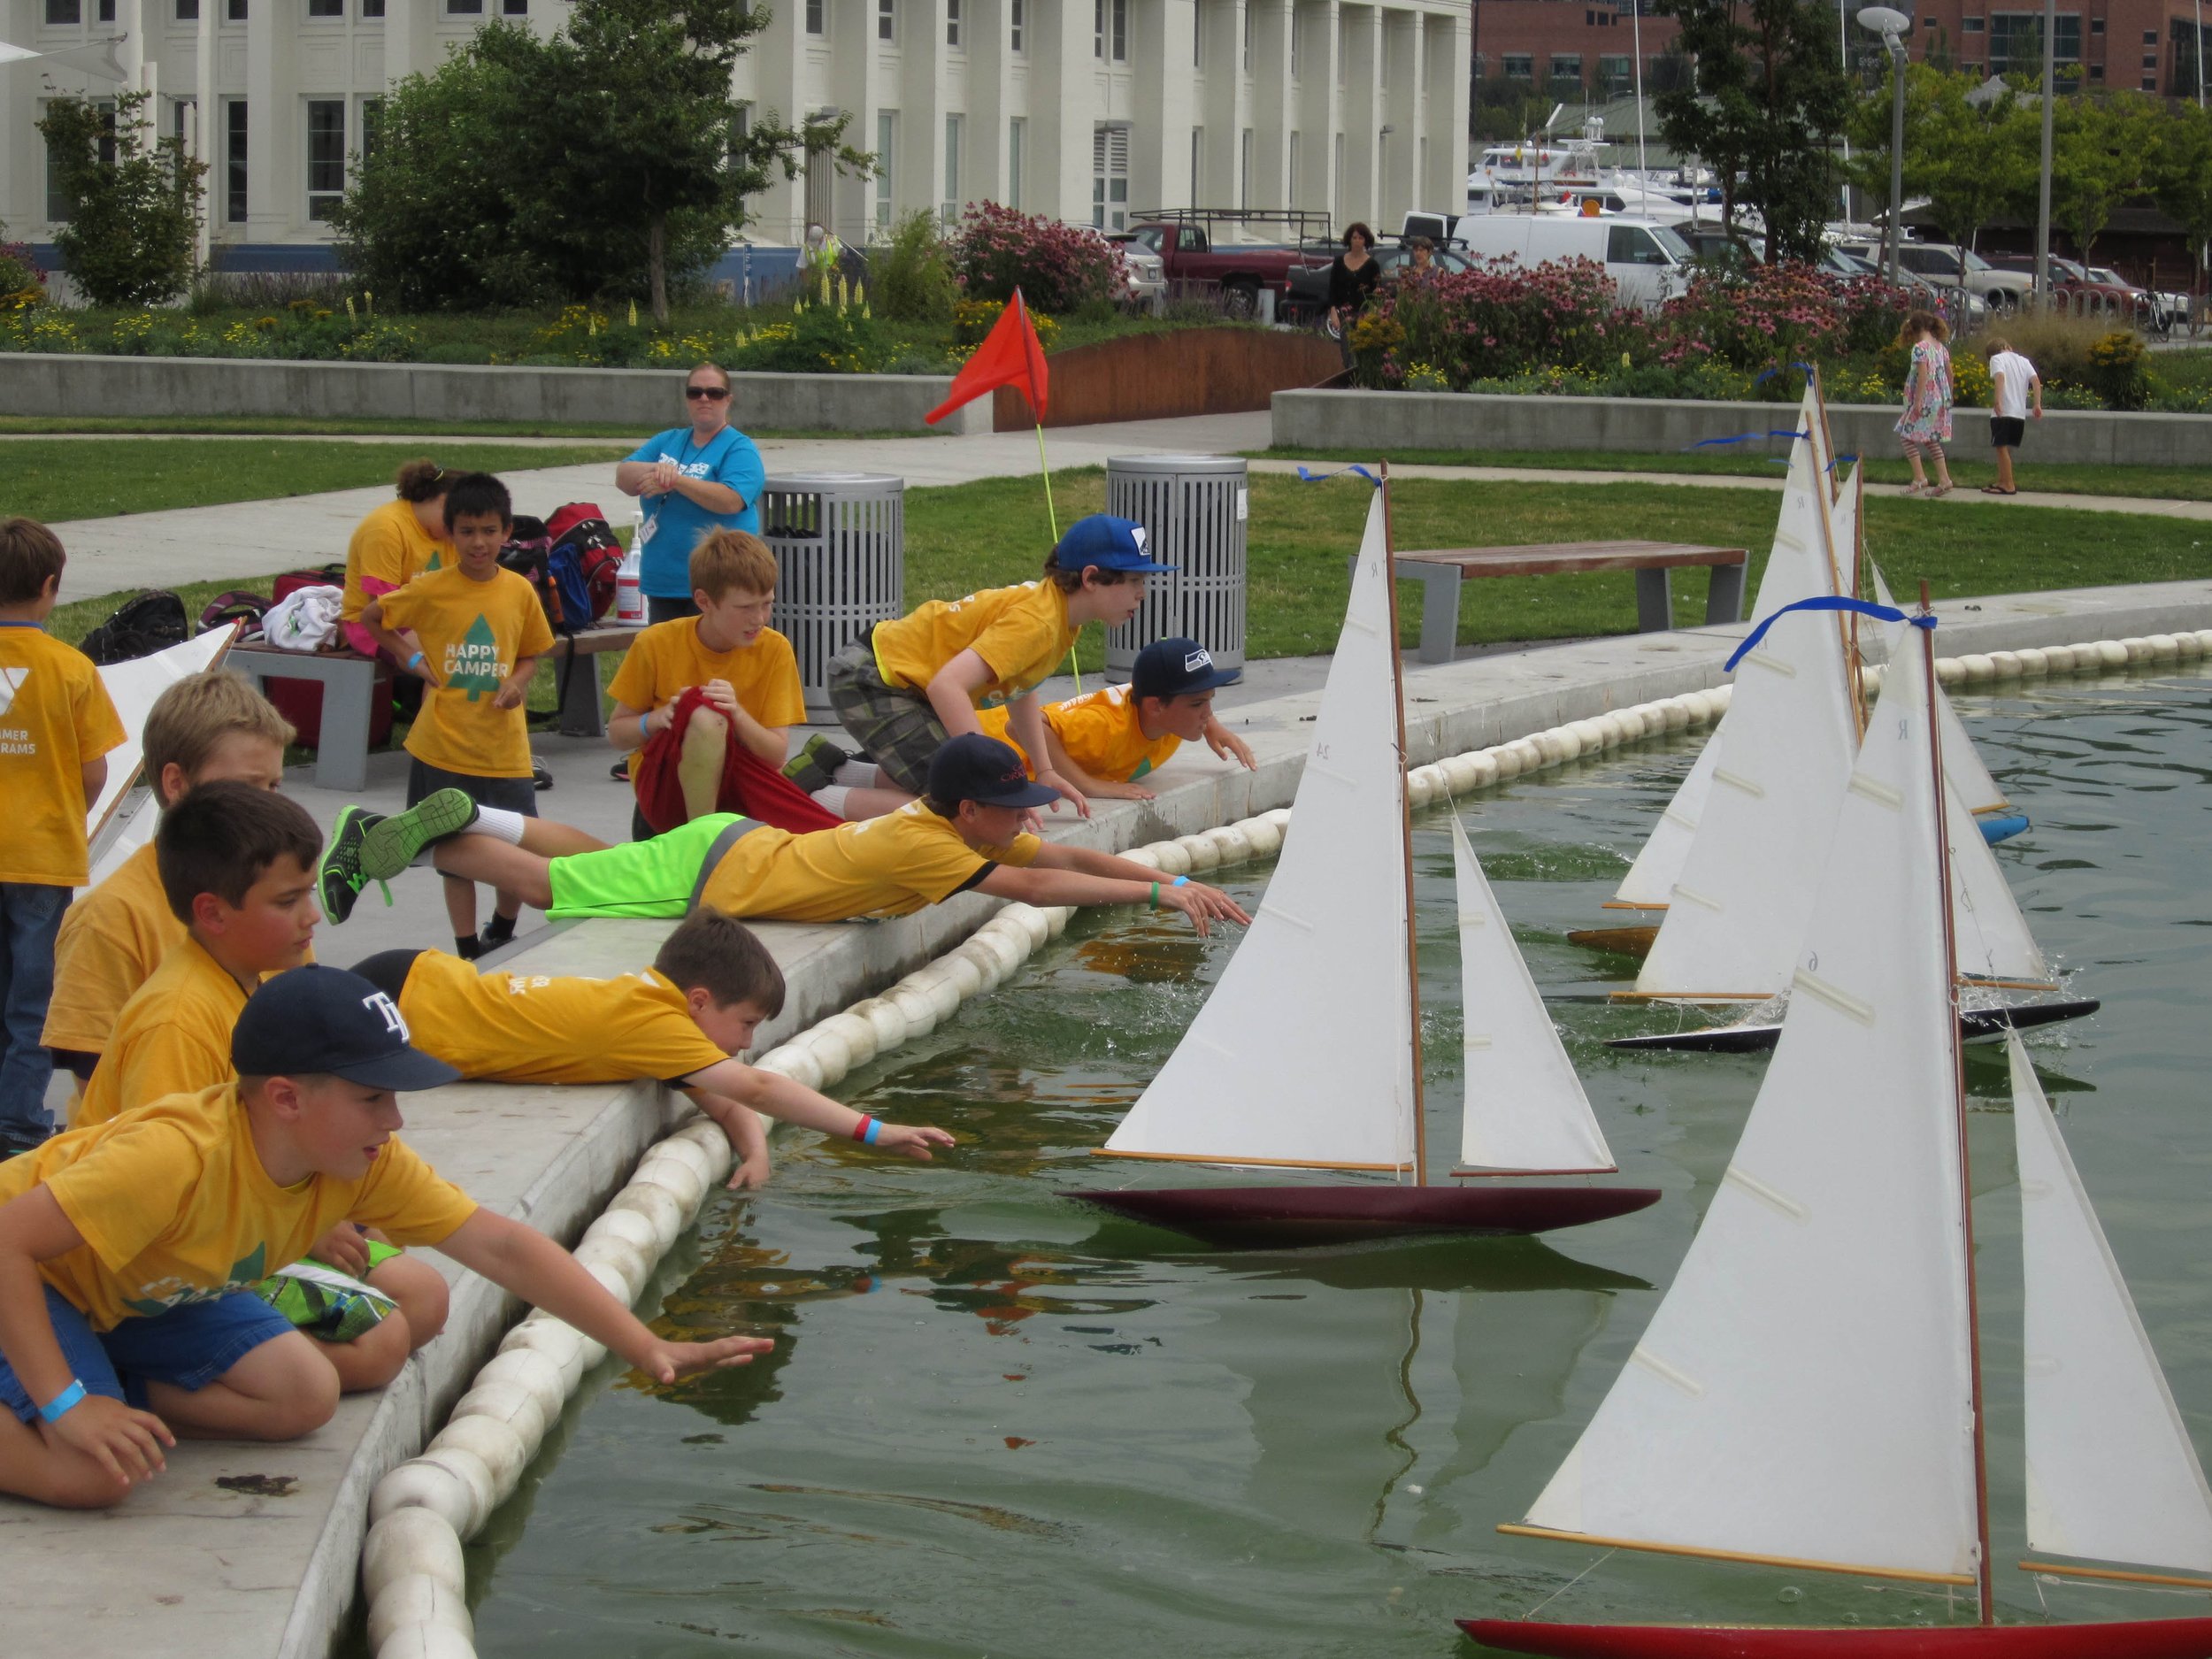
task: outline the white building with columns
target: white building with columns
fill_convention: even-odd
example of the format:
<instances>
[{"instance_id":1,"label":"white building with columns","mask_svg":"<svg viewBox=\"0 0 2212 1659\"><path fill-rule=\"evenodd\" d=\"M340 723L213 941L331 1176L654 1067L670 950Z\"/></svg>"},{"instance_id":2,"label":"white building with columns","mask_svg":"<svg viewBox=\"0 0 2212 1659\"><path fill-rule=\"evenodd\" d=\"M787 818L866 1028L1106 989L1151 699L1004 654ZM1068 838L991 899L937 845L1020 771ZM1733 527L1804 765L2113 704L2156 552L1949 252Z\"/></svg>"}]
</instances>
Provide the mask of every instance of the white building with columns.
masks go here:
<instances>
[{"instance_id":1,"label":"white building with columns","mask_svg":"<svg viewBox=\"0 0 2212 1659\"><path fill-rule=\"evenodd\" d=\"M1136 211L1180 206L1292 208L1393 228L1409 209L1458 209L1467 165L1469 0L772 0L772 19L738 62L733 93L750 112L787 119L824 109L848 114L848 142L882 158L879 177L842 176L823 161L757 198L749 240L788 247L817 219L856 243L916 208L948 214L985 198L1071 222L1118 228ZM0 0L0 41L50 52L120 35L118 60L155 97L160 123L206 161L209 240L219 264L238 268L311 268L333 263L325 217L374 134L377 109L390 81L430 68L493 14L552 29L565 13L564 0ZM0 217L13 239L49 242L59 211L35 122L54 90L111 96L115 83L43 62L0 65Z\"/></svg>"}]
</instances>

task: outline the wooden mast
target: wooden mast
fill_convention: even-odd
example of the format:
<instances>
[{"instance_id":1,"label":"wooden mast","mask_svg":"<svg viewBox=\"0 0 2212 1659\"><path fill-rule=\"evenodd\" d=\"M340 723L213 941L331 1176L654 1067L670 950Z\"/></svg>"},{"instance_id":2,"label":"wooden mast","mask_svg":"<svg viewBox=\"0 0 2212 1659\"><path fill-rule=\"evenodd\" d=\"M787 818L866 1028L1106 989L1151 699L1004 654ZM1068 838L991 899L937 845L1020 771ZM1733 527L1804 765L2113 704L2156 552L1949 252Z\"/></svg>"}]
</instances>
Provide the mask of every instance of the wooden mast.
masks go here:
<instances>
[{"instance_id":1,"label":"wooden mast","mask_svg":"<svg viewBox=\"0 0 2212 1659\"><path fill-rule=\"evenodd\" d=\"M1856 574L1855 565L1850 583L1846 585L1833 536L1832 509L1837 495L1832 482L1833 459L1824 397L1816 365L1807 365L1809 384L1814 398L1818 429L1816 456L1828 455L1828 465L1817 472L1815 481L1824 550L1830 567L1832 590L1855 595ZM1856 646L1854 635L1855 618L1839 612L1836 621L1848 681L1847 688L1860 737L1864 732L1863 710L1858 695Z\"/></svg>"},{"instance_id":2,"label":"wooden mast","mask_svg":"<svg viewBox=\"0 0 2212 1659\"><path fill-rule=\"evenodd\" d=\"M1941 896L1942 941L1959 1178L1959 1203L1963 1240L1978 1557L1976 1571L1979 1622L1985 1626L1993 1624L1993 1585L1990 1543L1985 1393L1979 1334L1967 1108L1962 1073L1962 1048L1958 1037L1960 1010L1946 800L1932 635L1921 645L1932 774L1938 872ZM1924 578L1920 584L1921 614L1930 615L1930 585Z\"/></svg>"},{"instance_id":3,"label":"wooden mast","mask_svg":"<svg viewBox=\"0 0 2212 1659\"><path fill-rule=\"evenodd\" d=\"M1421 1023L1420 982L1411 856L1409 793L1401 782L1401 815L1411 1067L1416 1186L1428 1184ZM1408 752L1405 721L1397 589L1388 464L1386 458L1379 463L1386 541L1384 578L1388 596L1388 658L1391 664L1397 749L1402 776Z\"/></svg>"}]
</instances>

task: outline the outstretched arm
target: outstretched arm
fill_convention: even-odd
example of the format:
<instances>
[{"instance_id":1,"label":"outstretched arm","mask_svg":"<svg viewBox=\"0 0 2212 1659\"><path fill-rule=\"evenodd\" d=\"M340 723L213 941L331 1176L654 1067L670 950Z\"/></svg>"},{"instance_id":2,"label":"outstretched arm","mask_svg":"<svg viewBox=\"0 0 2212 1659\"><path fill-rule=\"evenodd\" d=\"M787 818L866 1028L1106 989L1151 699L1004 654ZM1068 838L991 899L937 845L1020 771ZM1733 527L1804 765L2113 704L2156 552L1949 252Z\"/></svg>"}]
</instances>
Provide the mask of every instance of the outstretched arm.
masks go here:
<instances>
[{"instance_id":1,"label":"outstretched arm","mask_svg":"<svg viewBox=\"0 0 2212 1659\"><path fill-rule=\"evenodd\" d=\"M1217 757L1233 757L1248 770L1256 770L1256 760L1248 745L1225 727L1217 718L1209 716L1203 733L1204 741Z\"/></svg>"},{"instance_id":2,"label":"outstretched arm","mask_svg":"<svg viewBox=\"0 0 2212 1659\"><path fill-rule=\"evenodd\" d=\"M1117 799L1153 799L1155 793L1130 781L1118 782L1095 777L1074 761L1049 724L1044 724L1044 740L1050 760L1050 769L1087 797Z\"/></svg>"},{"instance_id":3,"label":"outstretched arm","mask_svg":"<svg viewBox=\"0 0 2212 1659\"><path fill-rule=\"evenodd\" d=\"M685 1085L703 1091L702 1106L707 1109L705 1096L711 1096L836 1137L850 1138L868 1121L875 1121L876 1134L872 1145L921 1161L929 1161L933 1146L951 1147L955 1137L936 1127L902 1125L869 1118L782 1075L730 1059L688 1075Z\"/></svg>"},{"instance_id":4,"label":"outstretched arm","mask_svg":"<svg viewBox=\"0 0 2212 1659\"><path fill-rule=\"evenodd\" d=\"M1210 918L1248 924L1251 918L1223 891L1186 879L1178 887L1175 878L1103 854L1048 843L1031 868L995 865L978 886L986 894L1041 906L1151 903L1187 914L1200 934L1206 933ZM1045 860L1045 852L1083 852L1091 859L1141 874L1131 876L1096 872L1094 865L1075 866Z\"/></svg>"},{"instance_id":5,"label":"outstretched arm","mask_svg":"<svg viewBox=\"0 0 2212 1659\"><path fill-rule=\"evenodd\" d=\"M974 704L974 695L991 681L994 673L987 664L972 649L964 649L946 663L930 680L925 696L949 737L979 733L980 728Z\"/></svg>"}]
</instances>

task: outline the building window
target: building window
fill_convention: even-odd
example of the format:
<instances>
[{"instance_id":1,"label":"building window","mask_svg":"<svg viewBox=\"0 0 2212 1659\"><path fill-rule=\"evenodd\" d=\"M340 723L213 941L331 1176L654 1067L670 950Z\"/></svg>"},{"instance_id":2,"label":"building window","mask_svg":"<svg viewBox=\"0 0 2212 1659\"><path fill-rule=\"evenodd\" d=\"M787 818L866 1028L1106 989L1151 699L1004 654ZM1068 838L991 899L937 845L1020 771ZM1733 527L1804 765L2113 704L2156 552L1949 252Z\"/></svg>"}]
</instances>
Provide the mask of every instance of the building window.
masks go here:
<instances>
[{"instance_id":1,"label":"building window","mask_svg":"<svg viewBox=\"0 0 2212 1659\"><path fill-rule=\"evenodd\" d=\"M1610 95L1632 85L1633 74L1632 56L1624 55L1601 55L1597 61L1597 73L1601 87Z\"/></svg>"},{"instance_id":2,"label":"building window","mask_svg":"<svg viewBox=\"0 0 2212 1659\"><path fill-rule=\"evenodd\" d=\"M2147 75L2142 78L2140 84L2140 89L2145 92L2154 92L2158 89L2155 75Z\"/></svg>"},{"instance_id":3,"label":"building window","mask_svg":"<svg viewBox=\"0 0 2212 1659\"><path fill-rule=\"evenodd\" d=\"M386 15L385 0L361 0L360 16L365 19L382 19Z\"/></svg>"},{"instance_id":4,"label":"building window","mask_svg":"<svg viewBox=\"0 0 2212 1659\"><path fill-rule=\"evenodd\" d=\"M229 224L245 224L248 218L248 106L244 99L231 99L225 105L225 167L226 173L225 219Z\"/></svg>"},{"instance_id":5,"label":"building window","mask_svg":"<svg viewBox=\"0 0 2212 1659\"><path fill-rule=\"evenodd\" d=\"M941 217L947 225L957 222L963 204L961 160L965 119L961 114L948 114L945 119L944 186Z\"/></svg>"},{"instance_id":6,"label":"building window","mask_svg":"<svg viewBox=\"0 0 2212 1659\"><path fill-rule=\"evenodd\" d=\"M1526 81L1533 79L1533 54L1508 52L1501 55L1502 72L1504 78Z\"/></svg>"},{"instance_id":7,"label":"building window","mask_svg":"<svg viewBox=\"0 0 2212 1659\"><path fill-rule=\"evenodd\" d=\"M1094 0L1094 58L1103 60L1106 51L1106 0Z\"/></svg>"},{"instance_id":8,"label":"building window","mask_svg":"<svg viewBox=\"0 0 2212 1659\"><path fill-rule=\"evenodd\" d=\"M50 27L65 27L80 25L83 21L81 0L44 0L44 23Z\"/></svg>"},{"instance_id":9,"label":"building window","mask_svg":"<svg viewBox=\"0 0 2212 1659\"><path fill-rule=\"evenodd\" d=\"M893 159L896 152L898 111L891 109L879 110L876 129L875 223L879 229L887 232L892 226L894 212L894 187Z\"/></svg>"},{"instance_id":10,"label":"building window","mask_svg":"<svg viewBox=\"0 0 2212 1659\"><path fill-rule=\"evenodd\" d=\"M449 15L480 16L484 10L484 0L446 0L444 10Z\"/></svg>"},{"instance_id":11,"label":"building window","mask_svg":"<svg viewBox=\"0 0 2212 1659\"><path fill-rule=\"evenodd\" d=\"M226 0L225 21L244 23L249 19L248 0Z\"/></svg>"},{"instance_id":12,"label":"building window","mask_svg":"<svg viewBox=\"0 0 2212 1659\"><path fill-rule=\"evenodd\" d=\"M1962 19L1962 33L1981 34L1985 32L1985 19L1978 17L1969 17Z\"/></svg>"},{"instance_id":13,"label":"building window","mask_svg":"<svg viewBox=\"0 0 2212 1659\"><path fill-rule=\"evenodd\" d=\"M1129 127L1119 125L1099 125L1094 130L1093 227L1100 230L1118 231L1127 227Z\"/></svg>"},{"instance_id":14,"label":"building window","mask_svg":"<svg viewBox=\"0 0 2212 1659\"><path fill-rule=\"evenodd\" d=\"M310 220L326 220L342 198L345 187L345 105L342 100L312 99L306 104L307 205Z\"/></svg>"},{"instance_id":15,"label":"building window","mask_svg":"<svg viewBox=\"0 0 2212 1659\"><path fill-rule=\"evenodd\" d=\"M2149 51L2143 55L2142 68L2147 71L2155 71L2160 65L2159 54L2155 51Z\"/></svg>"},{"instance_id":16,"label":"building window","mask_svg":"<svg viewBox=\"0 0 2212 1659\"><path fill-rule=\"evenodd\" d=\"M2143 35L2143 44L2147 47L2154 47L2159 44L2159 38L2156 30L2144 30Z\"/></svg>"},{"instance_id":17,"label":"building window","mask_svg":"<svg viewBox=\"0 0 2212 1659\"><path fill-rule=\"evenodd\" d=\"M1255 170L1256 135L1253 128L1246 127L1240 133L1240 159L1239 206L1248 208L1251 205Z\"/></svg>"},{"instance_id":18,"label":"building window","mask_svg":"<svg viewBox=\"0 0 2212 1659\"><path fill-rule=\"evenodd\" d=\"M1552 53L1549 59L1548 77L1555 81L1571 81L1579 82L1582 78L1582 56L1578 53Z\"/></svg>"},{"instance_id":19,"label":"building window","mask_svg":"<svg viewBox=\"0 0 2212 1659\"><path fill-rule=\"evenodd\" d=\"M2043 14L2039 12L1993 12L1989 14L1989 49L1991 73L2002 75L2015 63L2033 73L2040 73ZM2059 12L2053 43L2055 63L2077 65L2081 59L2082 20L2079 12Z\"/></svg>"},{"instance_id":20,"label":"building window","mask_svg":"<svg viewBox=\"0 0 2212 1659\"><path fill-rule=\"evenodd\" d=\"M878 0L877 34L879 42L896 42L896 18L894 0Z\"/></svg>"},{"instance_id":21,"label":"building window","mask_svg":"<svg viewBox=\"0 0 2212 1659\"><path fill-rule=\"evenodd\" d=\"M1012 118L1009 124L1007 184L1007 205L1018 211L1023 204L1026 141L1026 121L1025 118Z\"/></svg>"},{"instance_id":22,"label":"building window","mask_svg":"<svg viewBox=\"0 0 2212 1659\"><path fill-rule=\"evenodd\" d=\"M2089 65L2088 74L2091 81L2104 81L2105 65L2101 64Z\"/></svg>"},{"instance_id":23,"label":"building window","mask_svg":"<svg viewBox=\"0 0 2212 1659\"><path fill-rule=\"evenodd\" d=\"M2105 32L2105 19L2101 18L2092 19L2090 25L2090 31L2093 35L2102 35Z\"/></svg>"},{"instance_id":24,"label":"building window","mask_svg":"<svg viewBox=\"0 0 2212 1659\"><path fill-rule=\"evenodd\" d=\"M1026 13L1025 0L1010 0L1009 9L1010 23L1010 47L1012 51L1018 54L1025 51L1025 33Z\"/></svg>"},{"instance_id":25,"label":"building window","mask_svg":"<svg viewBox=\"0 0 2212 1659\"><path fill-rule=\"evenodd\" d=\"M804 11L804 27L807 35L818 37L825 36L826 33L826 0L806 0Z\"/></svg>"},{"instance_id":26,"label":"building window","mask_svg":"<svg viewBox=\"0 0 2212 1659\"><path fill-rule=\"evenodd\" d=\"M1287 134L1287 164L1289 200L1294 204L1297 203L1300 180L1300 133L1294 127Z\"/></svg>"},{"instance_id":27,"label":"building window","mask_svg":"<svg viewBox=\"0 0 2212 1659\"><path fill-rule=\"evenodd\" d=\"M1295 81L1301 73L1301 35L1295 7L1289 13L1288 32L1289 64L1290 75Z\"/></svg>"},{"instance_id":28,"label":"building window","mask_svg":"<svg viewBox=\"0 0 2212 1659\"><path fill-rule=\"evenodd\" d=\"M116 18L116 8L115 0L98 0L96 10L97 21L112 24Z\"/></svg>"},{"instance_id":29,"label":"building window","mask_svg":"<svg viewBox=\"0 0 2212 1659\"><path fill-rule=\"evenodd\" d=\"M344 0L307 0L306 14L309 19L342 19L344 16Z\"/></svg>"},{"instance_id":30,"label":"building window","mask_svg":"<svg viewBox=\"0 0 2212 1659\"><path fill-rule=\"evenodd\" d=\"M1128 0L1109 0L1110 20L1110 58L1116 62L1126 62L1128 58Z\"/></svg>"},{"instance_id":31,"label":"building window","mask_svg":"<svg viewBox=\"0 0 2212 1659\"><path fill-rule=\"evenodd\" d=\"M946 0L946 42L949 48L958 49L961 45L961 0Z\"/></svg>"},{"instance_id":32,"label":"building window","mask_svg":"<svg viewBox=\"0 0 2212 1659\"><path fill-rule=\"evenodd\" d=\"M196 21L200 15L200 0L174 0L174 19L180 22Z\"/></svg>"},{"instance_id":33,"label":"building window","mask_svg":"<svg viewBox=\"0 0 2212 1659\"><path fill-rule=\"evenodd\" d=\"M528 0L502 0L501 11L503 15L512 17L527 15Z\"/></svg>"},{"instance_id":34,"label":"building window","mask_svg":"<svg viewBox=\"0 0 2212 1659\"><path fill-rule=\"evenodd\" d=\"M70 216L67 200L60 187L60 170L55 152L50 144L46 150L46 218L52 223L65 223ZM112 166L116 159L114 135L114 108L111 100L100 100L99 106L103 118L103 134L98 143L97 158L101 165Z\"/></svg>"}]
</instances>

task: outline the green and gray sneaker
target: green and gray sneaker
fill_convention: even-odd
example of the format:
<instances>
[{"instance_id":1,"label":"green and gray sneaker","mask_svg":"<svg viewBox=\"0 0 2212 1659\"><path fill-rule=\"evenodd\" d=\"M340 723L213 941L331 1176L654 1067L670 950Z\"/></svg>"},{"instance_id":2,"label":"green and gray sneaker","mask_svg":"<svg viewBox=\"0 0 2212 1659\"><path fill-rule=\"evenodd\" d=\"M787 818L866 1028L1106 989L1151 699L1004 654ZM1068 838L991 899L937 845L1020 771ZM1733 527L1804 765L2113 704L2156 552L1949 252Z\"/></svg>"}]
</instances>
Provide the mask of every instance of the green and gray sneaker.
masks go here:
<instances>
[{"instance_id":1,"label":"green and gray sneaker","mask_svg":"<svg viewBox=\"0 0 2212 1659\"><path fill-rule=\"evenodd\" d=\"M783 775L809 794L833 784L839 769L856 757L824 734L818 733L810 738L798 753L790 758L782 769Z\"/></svg>"},{"instance_id":2,"label":"green and gray sneaker","mask_svg":"<svg viewBox=\"0 0 2212 1659\"><path fill-rule=\"evenodd\" d=\"M316 872L318 893L325 917L334 925L345 923L367 882L361 867L361 848L368 832L383 820L361 807L349 805L340 810L331 838L319 860ZM392 902L388 888L383 890L388 907Z\"/></svg>"},{"instance_id":3,"label":"green and gray sneaker","mask_svg":"<svg viewBox=\"0 0 2212 1659\"><path fill-rule=\"evenodd\" d=\"M361 838L357 862L362 880L387 881L401 874L429 845L467 828L479 816L478 803L462 788L449 787L434 792L411 809L373 822Z\"/></svg>"}]
</instances>

